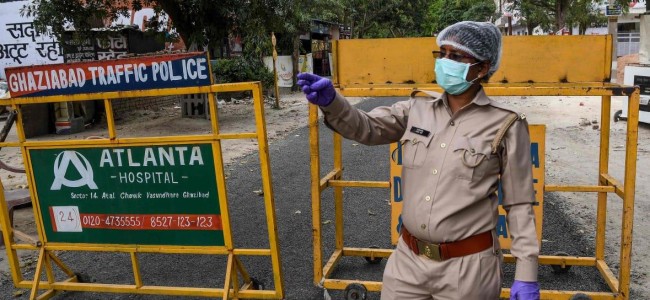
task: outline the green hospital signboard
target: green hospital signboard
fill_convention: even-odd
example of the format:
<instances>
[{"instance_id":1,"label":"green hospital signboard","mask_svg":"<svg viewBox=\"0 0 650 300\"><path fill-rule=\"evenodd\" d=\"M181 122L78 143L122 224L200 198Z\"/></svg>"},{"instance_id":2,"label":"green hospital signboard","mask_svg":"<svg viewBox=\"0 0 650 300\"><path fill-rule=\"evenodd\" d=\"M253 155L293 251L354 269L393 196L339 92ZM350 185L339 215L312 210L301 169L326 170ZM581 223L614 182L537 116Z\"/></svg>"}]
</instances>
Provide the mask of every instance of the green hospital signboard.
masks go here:
<instances>
[{"instance_id":1,"label":"green hospital signboard","mask_svg":"<svg viewBox=\"0 0 650 300\"><path fill-rule=\"evenodd\" d=\"M184 246L224 246L224 239L216 181L212 144L181 144L90 148L28 149L35 186L46 237L49 242L105 244L167 245Z\"/></svg>"}]
</instances>

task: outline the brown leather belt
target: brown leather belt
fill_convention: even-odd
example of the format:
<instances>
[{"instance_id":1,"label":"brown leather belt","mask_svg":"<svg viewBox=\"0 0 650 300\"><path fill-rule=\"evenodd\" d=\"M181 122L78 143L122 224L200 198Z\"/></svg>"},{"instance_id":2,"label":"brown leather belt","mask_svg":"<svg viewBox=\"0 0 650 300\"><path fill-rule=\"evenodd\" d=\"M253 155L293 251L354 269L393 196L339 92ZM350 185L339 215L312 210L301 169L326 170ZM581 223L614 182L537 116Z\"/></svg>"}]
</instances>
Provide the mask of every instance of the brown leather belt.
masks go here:
<instances>
[{"instance_id":1,"label":"brown leather belt","mask_svg":"<svg viewBox=\"0 0 650 300\"><path fill-rule=\"evenodd\" d=\"M493 237L491 231L484 232L459 241L442 243L438 244L425 242L418 239L411 235L406 228L407 227L401 226L401 235L407 246L417 255L423 255L430 259L440 262L451 258L460 257L480 252L493 246Z\"/></svg>"}]
</instances>

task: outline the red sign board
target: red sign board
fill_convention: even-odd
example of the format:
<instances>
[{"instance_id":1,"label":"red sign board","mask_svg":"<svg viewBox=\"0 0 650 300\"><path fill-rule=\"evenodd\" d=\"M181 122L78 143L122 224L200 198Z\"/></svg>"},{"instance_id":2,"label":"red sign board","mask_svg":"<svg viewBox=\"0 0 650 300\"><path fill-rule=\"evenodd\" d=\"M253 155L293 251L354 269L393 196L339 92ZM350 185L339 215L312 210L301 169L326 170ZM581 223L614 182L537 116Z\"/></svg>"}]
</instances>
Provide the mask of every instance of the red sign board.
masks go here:
<instances>
[{"instance_id":1,"label":"red sign board","mask_svg":"<svg viewBox=\"0 0 650 300\"><path fill-rule=\"evenodd\" d=\"M201 86L211 85L207 54L194 52L168 55L140 57L114 60L96 61L8 68L5 70L8 86L12 97L67 95L85 93L124 91Z\"/></svg>"}]
</instances>

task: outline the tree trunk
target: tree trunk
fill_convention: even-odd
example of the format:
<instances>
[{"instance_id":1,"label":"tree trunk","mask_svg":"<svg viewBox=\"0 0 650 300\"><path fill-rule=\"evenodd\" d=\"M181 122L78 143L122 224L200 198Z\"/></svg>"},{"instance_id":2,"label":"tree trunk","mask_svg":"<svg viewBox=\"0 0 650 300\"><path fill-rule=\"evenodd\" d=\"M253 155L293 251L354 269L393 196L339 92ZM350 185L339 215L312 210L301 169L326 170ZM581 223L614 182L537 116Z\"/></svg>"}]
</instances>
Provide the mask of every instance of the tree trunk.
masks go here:
<instances>
[{"instance_id":1,"label":"tree trunk","mask_svg":"<svg viewBox=\"0 0 650 300\"><path fill-rule=\"evenodd\" d=\"M174 1L170 0L158 0L156 4L159 4L161 8L169 17L171 21L174 25L176 29L176 31L180 36L186 46L186 49L189 49L191 42L189 38L191 35L191 33L195 31L192 20L190 16L186 16L182 11L180 4Z\"/></svg>"},{"instance_id":2,"label":"tree trunk","mask_svg":"<svg viewBox=\"0 0 650 300\"><path fill-rule=\"evenodd\" d=\"M528 23L526 25L528 33L527 31L528 36L529 35L533 35L534 34L534 30L536 26L536 24Z\"/></svg>"},{"instance_id":3,"label":"tree trunk","mask_svg":"<svg viewBox=\"0 0 650 300\"><path fill-rule=\"evenodd\" d=\"M221 48L225 48L225 58L231 58L232 54L232 50L230 46L230 38L229 36L224 38L225 45L226 46Z\"/></svg>"},{"instance_id":4,"label":"tree trunk","mask_svg":"<svg viewBox=\"0 0 650 300\"><path fill-rule=\"evenodd\" d=\"M565 26L567 10L569 9L569 6L566 0L556 0L556 18L555 22L556 27L556 31L558 31L562 30Z\"/></svg>"},{"instance_id":5,"label":"tree trunk","mask_svg":"<svg viewBox=\"0 0 650 300\"><path fill-rule=\"evenodd\" d=\"M292 58L293 79L292 77L293 82L291 91L298 91L297 79L297 75L299 72L299 59L300 39L300 35L296 32L293 37L293 53Z\"/></svg>"}]
</instances>

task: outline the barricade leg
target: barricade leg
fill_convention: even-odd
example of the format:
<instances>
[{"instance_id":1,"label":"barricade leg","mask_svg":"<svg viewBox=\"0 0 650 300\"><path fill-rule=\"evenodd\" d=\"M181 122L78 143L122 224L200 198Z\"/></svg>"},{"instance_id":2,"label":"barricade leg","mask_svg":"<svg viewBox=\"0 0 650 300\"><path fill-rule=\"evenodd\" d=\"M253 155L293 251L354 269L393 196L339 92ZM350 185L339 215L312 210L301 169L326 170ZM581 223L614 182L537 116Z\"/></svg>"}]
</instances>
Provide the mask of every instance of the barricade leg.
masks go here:
<instances>
[{"instance_id":1,"label":"barricade leg","mask_svg":"<svg viewBox=\"0 0 650 300\"><path fill-rule=\"evenodd\" d=\"M143 283L140 271L140 267L138 258L137 257L137 253L133 252L130 252L130 257L131 259L134 278L134 280L136 288L139 288L143 286Z\"/></svg>"},{"instance_id":2,"label":"barricade leg","mask_svg":"<svg viewBox=\"0 0 650 300\"><path fill-rule=\"evenodd\" d=\"M607 182L603 181L600 175L608 173L609 157L610 123L611 101L611 96L602 96L601 107L601 120L600 143L599 172L598 182L600 186L608 186ZM597 260L604 260L605 254L606 227L607 205L607 192L598 192L597 215L596 241L595 250L595 256Z\"/></svg>"},{"instance_id":3,"label":"barricade leg","mask_svg":"<svg viewBox=\"0 0 650 300\"><path fill-rule=\"evenodd\" d=\"M337 250L343 250L344 246L343 213L343 187L337 186L334 187L335 215L335 241ZM343 167L342 162L342 136L336 133L333 133L334 161L334 169L338 174L332 179L341 179Z\"/></svg>"},{"instance_id":4,"label":"barricade leg","mask_svg":"<svg viewBox=\"0 0 650 300\"><path fill-rule=\"evenodd\" d=\"M233 277L233 265L234 265L232 252L228 255L226 273L225 277L224 290L222 297L225 300L229 299L230 289L231 286L233 286L233 290L234 294L238 294L238 288L235 283L235 285L233 285L234 280Z\"/></svg>"},{"instance_id":5,"label":"barricade leg","mask_svg":"<svg viewBox=\"0 0 650 300\"><path fill-rule=\"evenodd\" d=\"M74 278L76 282L76 276L74 272L57 257L57 256L50 252L48 252L48 254L50 258L65 274L71 278Z\"/></svg>"},{"instance_id":6,"label":"barricade leg","mask_svg":"<svg viewBox=\"0 0 650 300\"><path fill-rule=\"evenodd\" d=\"M627 138L626 145L624 188L622 225L620 257L619 282L619 299L629 299L631 264L633 223L634 211L634 203L636 171L636 164L638 140L639 103L640 97L640 93L637 88L629 97L628 106Z\"/></svg>"},{"instance_id":7,"label":"barricade leg","mask_svg":"<svg viewBox=\"0 0 650 300\"><path fill-rule=\"evenodd\" d=\"M318 125L318 107L315 105L309 104L309 111L310 147L311 187L312 215L312 228L313 250L314 274L314 285L320 285L320 282L323 277L322 259L321 222L320 210L321 212L320 193L321 189L320 178L319 140Z\"/></svg>"},{"instance_id":8,"label":"barricade leg","mask_svg":"<svg viewBox=\"0 0 650 300\"><path fill-rule=\"evenodd\" d=\"M45 248L40 248L39 253L37 265L35 271L34 278L29 299L32 300L36 299L36 298L38 291L38 287L40 282L40 278L42 271L44 263L45 257Z\"/></svg>"}]
</instances>

